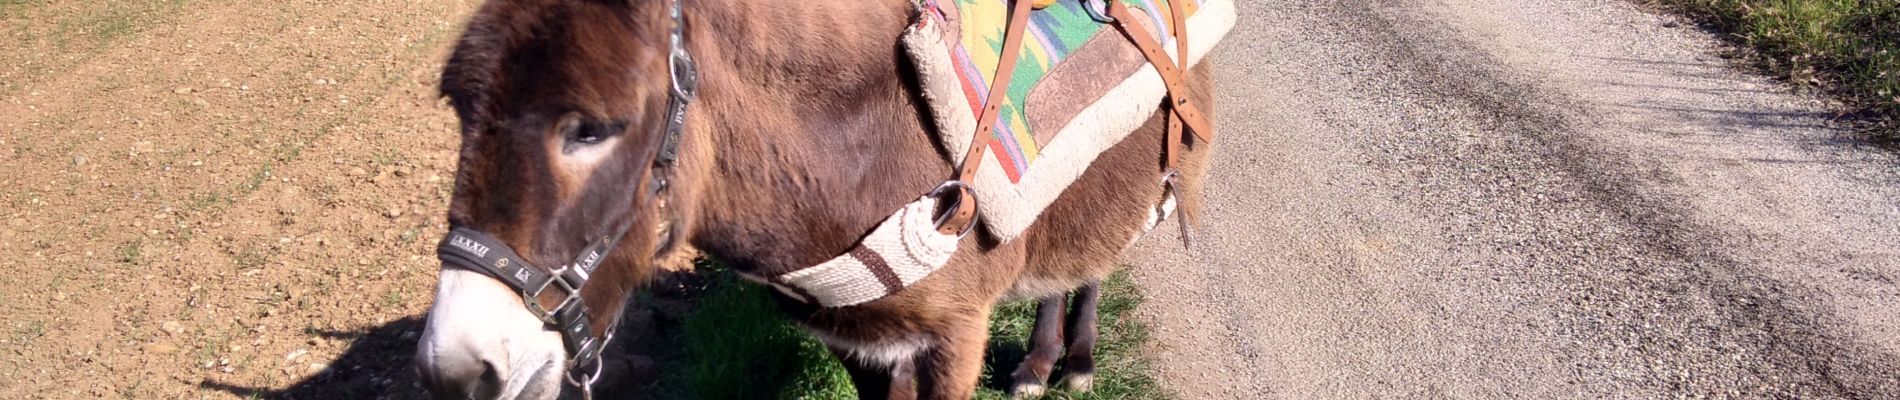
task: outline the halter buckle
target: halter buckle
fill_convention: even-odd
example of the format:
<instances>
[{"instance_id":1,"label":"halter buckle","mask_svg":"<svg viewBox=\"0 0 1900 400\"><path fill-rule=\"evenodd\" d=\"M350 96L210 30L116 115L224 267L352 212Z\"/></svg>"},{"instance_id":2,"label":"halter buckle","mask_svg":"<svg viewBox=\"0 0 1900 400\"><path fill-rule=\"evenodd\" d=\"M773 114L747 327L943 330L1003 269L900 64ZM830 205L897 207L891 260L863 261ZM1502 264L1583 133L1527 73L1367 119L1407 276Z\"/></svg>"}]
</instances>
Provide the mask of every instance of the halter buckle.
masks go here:
<instances>
[{"instance_id":1,"label":"halter buckle","mask_svg":"<svg viewBox=\"0 0 1900 400\"><path fill-rule=\"evenodd\" d=\"M564 275L572 266L564 265L558 269L549 270L550 278L539 287L531 291L522 291L523 300L530 312L543 322L555 326L560 326L561 324L557 317L561 312L571 307L575 307L581 304L580 289L567 280ZM544 308L539 299L539 294L543 292L549 287L557 285L564 297L553 309Z\"/></svg>"}]
</instances>

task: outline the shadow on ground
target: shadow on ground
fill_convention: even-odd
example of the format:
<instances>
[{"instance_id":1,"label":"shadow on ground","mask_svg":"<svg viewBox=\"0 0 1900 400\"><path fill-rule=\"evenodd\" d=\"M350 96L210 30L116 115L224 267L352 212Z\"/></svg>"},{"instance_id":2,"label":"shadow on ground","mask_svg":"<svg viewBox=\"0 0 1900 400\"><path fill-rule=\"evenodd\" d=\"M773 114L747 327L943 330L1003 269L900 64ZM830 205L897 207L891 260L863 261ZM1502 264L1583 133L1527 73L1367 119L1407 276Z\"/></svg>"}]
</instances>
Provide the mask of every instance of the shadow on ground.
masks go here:
<instances>
[{"instance_id":1,"label":"shadow on ground","mask_svg":"<svg viewBox=\"0 0 1900 400\"><path fill-rule=\"evenodd\" d=\"M600 399L795 398L855 398L845 373L824 347L786 320L764 288L746 283L722 268L702 266L700 273L672 273L658 279L647 291L635 296L622 319L594 393ZM415 347L426 317L419 314L362 331L319 332L323 336L350 343L347 350L324 369L284 388L254 387L209 380L199 384L202 388L230 393L241 398L294 399L399 399L426 398L411 366ZM1034 320L1034 302L1020 302L1002 305L993 319L981 399L1006 398L1009 372L1025 357L1027 333ZM1141 338L1146 333L1125 331L1119 317L1137 302L1133 294L1118 294L1105 303L1104 337ZM1117 395L1114 389L1096 396L1066 395L1061 398L1151 398L1157 391L1151 382L1121 376L1117 361L1107 361L1105 373L1114 380L1140 383L1109 385L1150 395ZM1104 342L1097 354L1115 360L1131 357L1123 347L1136 348L1141 340ZM1126 277L1120 277L1110 287L1127 289ZM578 390L570 385L564 398L580 398Z\"/></svg>"},{"instance_id":2,"label":"shadow on ground","mask_svg":"<svg viewBox=\"0 0 1900 400\"><path fill-rule=\"evenodd\" d=\"M256 387L207 380L198 385L202 388L225 392L244 398L315 400L322 399L407 399L428 398L427 393L419 386L412 364L418 338L423 331L426 314L408 317L370 329L355 331L326 331L317 333L331 339L350 343L346 351L326 368L284 388ZM660 279L648 292L636 298L637 306L629 306L612 348L608 350L595 398L613 399L632 398L675 398L660 393L675 393L679 391L659 386L661 367L654 360L670 364L683 363L679 322L691 309L691 299L704 287L693 282L700 280L682 273ZM569 386L565 398L579 398L577 389Z\"/></svg>"},{"instance_id":3,"label":"shadow on ground","mask_svg":"<svg viewBox=\"0 0 1900 400\"><path fill-rule=\"evenodd\" d=\"M426 396L415 384L416 380L411 364L417 337L423 329L421 316L413 316L391 322L371 330L355 331L324 331L317 334L335 340L351 342L346 351L321 372L314 374L287 388L278 389L242 386L211 380L200 383L201 387L230 393L243 398L300 399L338 399L421 398Z\"/></svg>"}]
</instances>

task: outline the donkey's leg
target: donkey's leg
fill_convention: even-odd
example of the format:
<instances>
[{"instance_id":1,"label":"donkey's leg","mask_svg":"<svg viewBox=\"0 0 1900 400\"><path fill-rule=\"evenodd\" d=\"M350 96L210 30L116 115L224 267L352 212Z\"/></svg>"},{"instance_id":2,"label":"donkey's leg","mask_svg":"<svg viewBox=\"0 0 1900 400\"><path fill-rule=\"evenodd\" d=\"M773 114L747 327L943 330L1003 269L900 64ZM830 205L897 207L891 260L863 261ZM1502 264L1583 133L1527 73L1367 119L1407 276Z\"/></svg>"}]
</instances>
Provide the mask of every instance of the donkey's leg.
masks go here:
<instances>
[{"instance_id":1,"label":"donkey's leg","mask_svg":"<svg viewBox=\"0 0 1900 400\"><path fill-rule=\"evenodd\" d=\"M845 367L860 398L866 400L876 399L913 400L917 398L915 383L915 362L911 360L901 360L892 365L871 365L849 356L848 350L835 348L831 348L834 355Z\"/></svg>"},{"instance_id":2,"label":"donkey's leg","mask_svg":"<svg viewBox=\"0 0 1900 400\"><path fill-rule=\"evenodd\" d=\"M946 399L963 400L972 398L980 376L988 338L988 323L992 303L973 311L969 319L950 321L935 346L918 360L917 383L920 399Z\"/></svg>"},{"instance_id":3,"label":"donkey's leg","mask_svg":"<svg viewBox=\"0 0 1900 400\"><path fill-rule=\"evenodd\" d=\"M1063 362L1065 373L1063 383L1070 391L1085 392L1091 390L1095 371L1093 352L1097 339L1098 303L1100 292L1100 281L1091 281L1076 291L1074 298L1074 305L1069 316L1068 337L1069 343Z\"/></svg>"},{"instance_id":4,"label":"donkey's leg","mask_svg":"<svg viewBox=\"0 0 1900 400\"><path fill-rule=\"evenodd\" d=\"M1034 328L1030 337L1029 352L1012 375L1011 394L1017 398L1032 398L1042 395L1045 391L1048 380L1058 358L1062 356L1064 330L1063 323L1067 294L1060 294L1040 299Z\"/></svg>"}]
</instances>

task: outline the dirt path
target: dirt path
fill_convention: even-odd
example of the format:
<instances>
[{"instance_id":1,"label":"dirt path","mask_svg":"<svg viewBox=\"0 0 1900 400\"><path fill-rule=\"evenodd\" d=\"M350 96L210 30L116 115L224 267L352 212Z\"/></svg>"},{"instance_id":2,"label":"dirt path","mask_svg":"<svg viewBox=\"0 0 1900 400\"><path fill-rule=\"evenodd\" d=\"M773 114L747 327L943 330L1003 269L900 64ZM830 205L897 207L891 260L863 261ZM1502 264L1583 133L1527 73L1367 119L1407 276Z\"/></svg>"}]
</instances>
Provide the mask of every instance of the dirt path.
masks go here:
<instances>
[{"instance_id":1,"label":"dirt path","mask_svg":"<svg viewBox=\"0 0 1900 400\"><path fill-rule=\"evenodd\" d=\"M1830 125L1830 107L1729 67L1711 36L1615 0L1268 1L1242 6L1241 25L1216 54L1222 86L1218 105L1223 138L1199 248L1184 254L1169 233L1151 238L1131 261L1151 298L1144 313L1156 323L1165 381L1190 398L1900 398L1900 209L1900 167L1891 152L1868 147Z\"/></svg>"},{"instance_id":2,"label":"dirt path","mask_svg":"<svg viewBox=\"0 0 1900 400\"><path fill-rule=\"evenodd\" d=\"M440 59L473 0L357 0L338 3L147 1L0 1L0 191L0 305L0 398L153 398L244 397L308 380L325 382L311 399L411 393L399 360L359 359L336 369L331 364L367 339L393 341L414 333L413 317L425 309L434 280L433 239L439 233L454 145L453 117L432 94Z\"/></svg>"}]
</instances>

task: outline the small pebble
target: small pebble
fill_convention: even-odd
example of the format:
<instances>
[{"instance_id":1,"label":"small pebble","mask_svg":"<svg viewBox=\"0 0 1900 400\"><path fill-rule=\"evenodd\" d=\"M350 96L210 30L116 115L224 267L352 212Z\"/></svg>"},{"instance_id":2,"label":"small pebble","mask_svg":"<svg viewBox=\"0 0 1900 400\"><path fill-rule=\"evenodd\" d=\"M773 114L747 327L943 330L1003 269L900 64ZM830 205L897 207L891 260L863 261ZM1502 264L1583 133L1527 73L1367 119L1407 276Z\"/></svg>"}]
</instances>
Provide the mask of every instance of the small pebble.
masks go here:
<instances>
[{"instance_id":1,"label":"small pebble","mask_svg":"<svg viewBox=\"0 0 1900 400\"><path fill-rule=\"evenodd\" d=\"M161 330L173 334L183 334L187 329L180 323L176 321L166 321L160 325Z\"/></svg>"}]
</instances>

